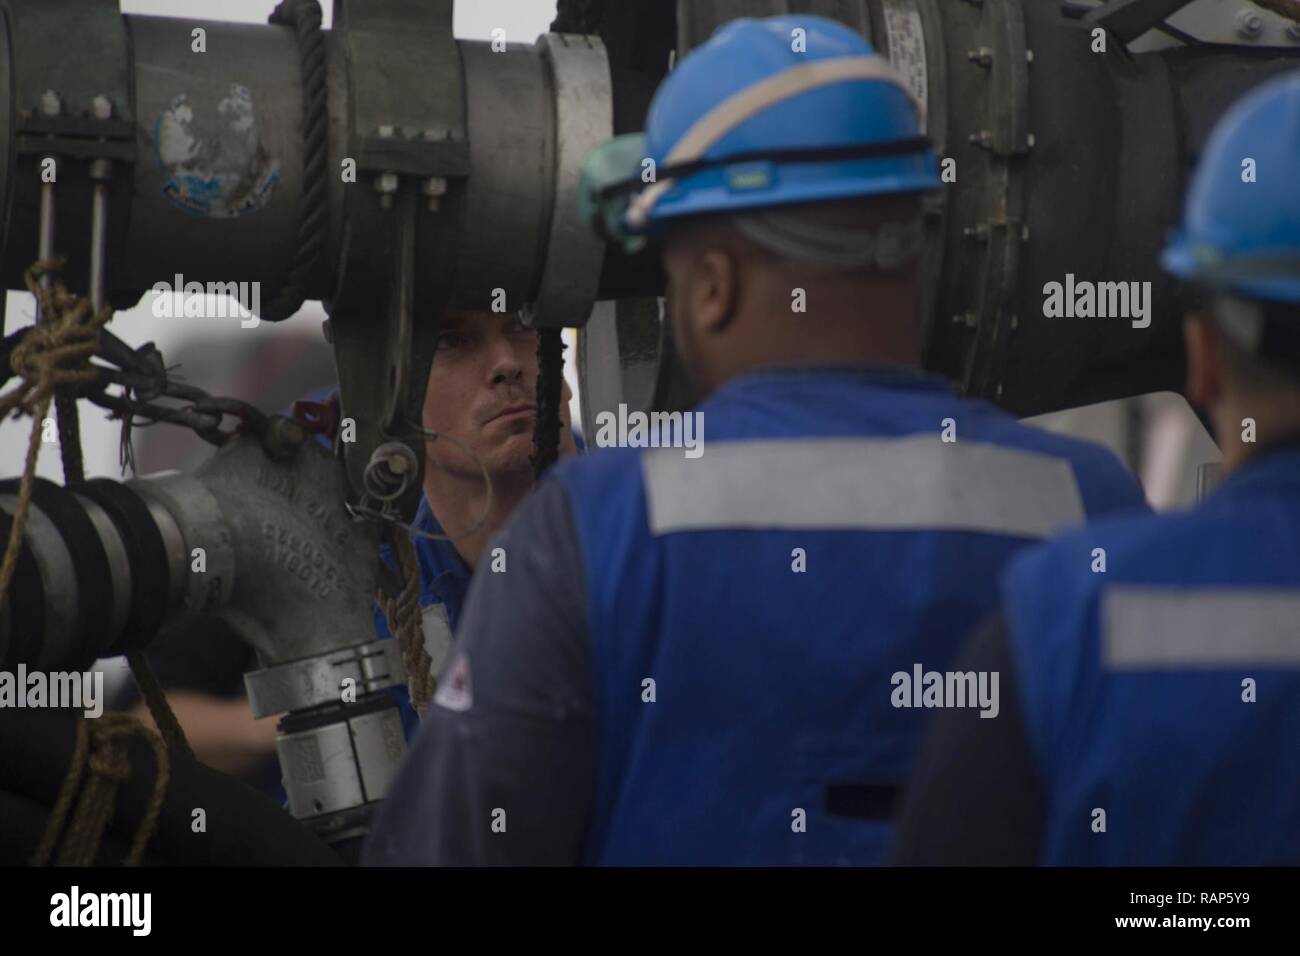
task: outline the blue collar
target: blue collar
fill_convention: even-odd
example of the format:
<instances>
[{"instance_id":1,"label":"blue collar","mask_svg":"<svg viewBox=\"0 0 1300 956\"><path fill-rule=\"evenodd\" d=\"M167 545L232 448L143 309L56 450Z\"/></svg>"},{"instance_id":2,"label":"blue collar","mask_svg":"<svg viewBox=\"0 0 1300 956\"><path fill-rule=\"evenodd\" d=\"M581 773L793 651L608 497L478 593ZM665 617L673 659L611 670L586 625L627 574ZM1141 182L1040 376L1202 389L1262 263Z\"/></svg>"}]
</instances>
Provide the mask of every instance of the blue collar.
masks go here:
<instances>
[{"instance_id":1,"label":"blue collar","mask_svg":"<svg viewBox=\"0 0 1300 956\"><path fill-rule=\"evenodd\" d=\"M1207 500L1207 504L1273 494L1296 494L1300 489L1300 441L1292 440L1269 447L1260 449L1234 472L1227 476Z\"/></svg>"},{"instance_id":2,"label":"blue collar","mask_svg":"<svg viewBox=\"0 0 1300 956\"><path fill-rule=\"evenodd\" d=\"M449 541L433 540L416 535L411 535L420 568L422 593L446 606L450 622L454 631L473 573ZM441 535L445 533L432 511L426 498L422 497L412 527L424 532Z\"/></svg>"}]
</instances>

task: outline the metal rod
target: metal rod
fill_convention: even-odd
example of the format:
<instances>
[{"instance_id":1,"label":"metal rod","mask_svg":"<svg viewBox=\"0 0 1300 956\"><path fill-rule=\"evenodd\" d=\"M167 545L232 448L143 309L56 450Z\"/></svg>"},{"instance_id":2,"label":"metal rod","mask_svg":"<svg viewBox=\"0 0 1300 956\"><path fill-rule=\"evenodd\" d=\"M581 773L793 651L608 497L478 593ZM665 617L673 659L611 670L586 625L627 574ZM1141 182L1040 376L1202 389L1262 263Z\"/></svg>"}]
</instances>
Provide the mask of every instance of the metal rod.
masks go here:
<instances>
[{"instance_id":1,"label":"metal rod","mask_svg":"<svg viewBox=\"0 0 1300 956\"><path fill-rule=\"evenodd\" d=\"M42 181L41 187L39 213L38 250L38 259L43 261L53 257L54 250L55 208L54 183ZM51 276L47 273L41 276L39 281L42 288L49 289ZM45 157L47 159L57 162L54 157Z\"/></svg>"},{"instance_id":2,"label":"metal rod","mask_svg":"<svg viewBox=\"0 0 1300 956\"><path fill-rule=\"evenodd\" d=\"M105 281L104 270L108 206L108 180L111 175L111 162L101 157L91 162L90 175L94 183L92 206L89 285L93 311L98 314L104 303L104 289Z\"/></svg>"}]
</instances>

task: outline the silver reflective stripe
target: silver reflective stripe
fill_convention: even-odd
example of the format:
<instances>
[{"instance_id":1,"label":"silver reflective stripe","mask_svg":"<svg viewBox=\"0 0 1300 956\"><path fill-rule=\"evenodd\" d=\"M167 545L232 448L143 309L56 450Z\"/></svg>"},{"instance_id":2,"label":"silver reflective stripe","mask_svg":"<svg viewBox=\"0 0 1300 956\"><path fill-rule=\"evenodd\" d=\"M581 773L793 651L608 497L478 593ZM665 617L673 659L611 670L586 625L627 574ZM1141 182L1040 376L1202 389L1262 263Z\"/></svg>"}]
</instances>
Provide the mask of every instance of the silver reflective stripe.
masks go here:
<instances>
[{"instance_id":1,"label":"silver reflective stripe","mask_svg":"<svg viewBox=\"0 0 1300 956\"><path fill-rule=\"evenodd\" d=\"M889 439L811 439L708 443L699 459L685 459L681 449L647 449L642 458L650 527L653 534L717 529L953 530L1038 538L1084 521L1084 509L1072 468L1066 460L1037 453L960 440L945 444L936 433Z\"/></svg>"},{"instance_id":2,"label":"silver reflective stripe","mask_svg":"<svg viewBox=\"0 0 1300 956\"><path fill-rule=\"evenodd\" d=\"M1103 661L1109 669L1167 669L1232 665L1300 665L1300 589L1233 588L1127 587L1108 587L1102 597Z\"/></svg>"}]
</instances>

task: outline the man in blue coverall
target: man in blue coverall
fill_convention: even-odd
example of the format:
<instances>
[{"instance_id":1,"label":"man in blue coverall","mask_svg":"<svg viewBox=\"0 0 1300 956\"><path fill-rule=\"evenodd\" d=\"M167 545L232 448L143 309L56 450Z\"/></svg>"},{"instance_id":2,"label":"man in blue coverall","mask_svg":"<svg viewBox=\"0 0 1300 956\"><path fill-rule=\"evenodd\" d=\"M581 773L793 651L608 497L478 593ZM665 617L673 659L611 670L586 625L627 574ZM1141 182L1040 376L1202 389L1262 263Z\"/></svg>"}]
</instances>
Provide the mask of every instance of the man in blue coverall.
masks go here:
<instances>
[{"instance_id":1,"label":"man in blue coverall","mask_svg":"<svg viewBox=\"0 0 1300 956\"><path fill-rule=\"evenodd\" d=\"M426 644L442 662L458 623L473 570L478 564L485 545L533 485L532 444L538 370L536 331L525 328L514 314L451 310L442 315L423 408L423 426L474 447L492 479L493 497L491 512L483 516L484 486L482 468L454 442L428 443L423 496L411 526L430 535L462 535L452 542L412 535L420 573L420 596ZM242 674L258 666L253 650L224 631L211 631L198 640L152 648L146 652L201 759L231 773L243 767L228 766L237 758L260 771L259 785L281 802L284 798L277 765L264 769L256 764L275 753L274 719L254 720L244 699ZM571 393L565 383L561 403L561 456L575 452L568 403ZM390 691L398 703L407 739L412 737L419 721L404 687ZM132 688L117 706L135 705L134 714L152 720ZM375 626L380 638L390 637L384 614L376 607ZM307 396L311 402L328 401L336 390L329 386ZM331 436L321 434L315 439L328 448ZM395 566L387 544L380 555ZM464 535L481 520L482 527Z\"/></svg>"},{"instance_id":2,"label":"man in blue coverall","mask_svg":"<svg viewBox=\"0 0 1300 956\"><path fill-rule=\"evenodd\" d=\"M965 666L1002 673L1003 714L996 722L945 713L937 720L911 789L894 858L911 864L1215 866L1300 863L1300 71L1266 83L1232 108L1207 142L1188 194L1183 225L1164 251L1164 268L1207 292L1208 308L1185 321L1188 401L1207 410L1224 456L1222 484L1206 501L1186 513L1100 522L1026 553L1009 568L1004 585L1004 611L972 640Z\"/></svg>"},{"instance_id":3,"label":"man in blue coverall","mask_svg":"<svg viewBox=\"0 0 1300 956\"><path fill-rule=\"evenodd\" d=\"M1111 454L1095 446L1025 427L986 403L961 400L944 381L919 370L915 260L921 241L920 195L939 188L937 159L920 130L918 105L888 64L849 28L811 15L731 22L669 73L651 105L644 141L619 139L588 157L588 170L624 160L626 168L594 197L607 232L663 236L673 339L706 400L693 413L695 446L605 448L553 468L492 544L509 553L509 572L475 578L448 671L371 833L370 863L823 864L880 862L892 827L893 804L926 722L896 679L949 666L964 632L994 608L997 574L1011 556L1035 539L1099 513L1144 506L1139 486ZM996 711L996 685L979 702Z\"/></svg>"},{"instance_id":4,"label":"man in blue coverall","mask_svg":"<svg viewBox=\"0 0 1300 956\"><path fill-rule=\"evenodd\" d=\"M420 602L426 648L430 649L435 677L440 670L458 624L473 571L478 567L486 546L534 484L532 459L538 370L536 330L524 326L515 314L450 310L442 313L422 411L423 428L449 436L457 441L426 443L424 493L411 527L426 534L453 537L449 542L412 534L420 575ZM576 451L569 414L570 389L565 382L561 402L561 456ZM402 706L403 723L409 740L419 721L404 690L396 692ZM391 637L383 611L375 607L376 630L381 638ZM490 510L484 515L485 496L484 469L493 483ZM382 559L394 565L390 547L381 547Z\"/></svg>"}]
</instances>

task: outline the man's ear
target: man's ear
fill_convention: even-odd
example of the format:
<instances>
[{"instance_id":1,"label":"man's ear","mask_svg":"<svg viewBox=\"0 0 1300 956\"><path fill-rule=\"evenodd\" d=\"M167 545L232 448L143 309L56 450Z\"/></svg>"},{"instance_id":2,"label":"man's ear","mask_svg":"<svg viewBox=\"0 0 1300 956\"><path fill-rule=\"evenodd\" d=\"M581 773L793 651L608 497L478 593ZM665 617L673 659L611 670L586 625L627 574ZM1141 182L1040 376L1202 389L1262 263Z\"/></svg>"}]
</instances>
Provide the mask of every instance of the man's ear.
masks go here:
<instances>
[{"instance_id":1,"label":"man's ear","mask_svg":"<svg viewBox=\"0 0 1300 956\"><path fill-rule=\"evenodd\" d=\"M687 294L692 297L690 313L695 320L697 334L721 332L734 318L738 289L738 265L731 253L718 247L702 250L693 265L690 288Z\"/></svg>"},{"instance_id":2,"label":"man's ear","mask_svg":"<svg viewBox=\"0 0 1300 956\"><path fill-rule=\"evenodd\" d=\"M1193 311L1187 315L1184 321L1184 334L1187 363L1186 397L1189 403L1198 408L1208 409L1220 399L1224 389L1226 373L1221 334L1207 314Z\"/></svg>"}]
</instances>

